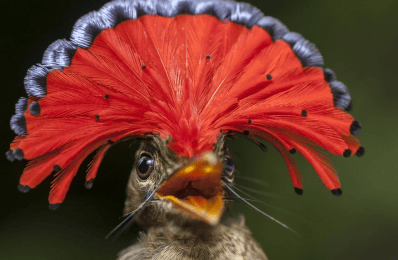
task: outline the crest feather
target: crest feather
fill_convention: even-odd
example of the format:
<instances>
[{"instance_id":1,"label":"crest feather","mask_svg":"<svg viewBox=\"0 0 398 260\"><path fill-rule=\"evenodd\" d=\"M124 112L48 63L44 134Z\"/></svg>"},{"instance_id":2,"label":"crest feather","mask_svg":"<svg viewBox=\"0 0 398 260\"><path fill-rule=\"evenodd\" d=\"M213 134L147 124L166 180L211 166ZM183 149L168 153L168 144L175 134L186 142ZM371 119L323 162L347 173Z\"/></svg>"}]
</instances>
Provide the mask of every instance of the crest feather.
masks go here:
<instances>
[{"instance_id":1,"label":"crest feather","mask_svg":"<svg viewBox=\"0 0 398 260\"><path fill-rule=\"evenodd\" d=\"M142 1L116 1L105 6L101 11L90 13L75 24L71 41L56 41L46 52L42 65L33 66L24 80L29 97L19 101L16 107L16 114L11 121L11 127L19 136L15 138L7 155L10 160L26 158L29 162L20 180L21 186L34 188L57 168L49 199L52 206L62 203L72 180L85 157L98 150L89 168L86 179L90 188L102 160L111 143L151 133L172 137L168 147L183 157L194 157L212 149L220 133L242 133L253 140L263 139L275 146L285 159L294 187L301 192L302 180L292 153L296 151L307 158L329 190L340 190L340 183L332 164L320 148L337 155L351 156L360 149L359 141L352 135L359 132L361 125L344 111L351 99L344 84L337 80L332 70L315 67L324 64L317 47L296 33L292 33L276 19L264 16L259 10L248 5L231 2L192 1L148 2L145 9ZM167 2L179 15L168 17L156 15L165 11Z\"/></svg>"}]
</instances>

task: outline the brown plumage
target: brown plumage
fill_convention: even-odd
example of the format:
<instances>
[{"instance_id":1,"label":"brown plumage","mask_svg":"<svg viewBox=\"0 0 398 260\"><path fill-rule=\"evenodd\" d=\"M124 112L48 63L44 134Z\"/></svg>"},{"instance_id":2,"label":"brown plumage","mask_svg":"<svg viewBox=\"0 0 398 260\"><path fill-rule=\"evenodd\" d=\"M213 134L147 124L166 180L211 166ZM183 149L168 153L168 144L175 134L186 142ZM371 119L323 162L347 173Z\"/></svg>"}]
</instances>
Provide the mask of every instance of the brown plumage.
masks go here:
<instances>
[{"instance_id":1,"label":"brown plumage","mask_svg":"<svg viewBox=\"0 0 398 260\"><path fill-rule=\"evenodd\" d=\"M181 226L169 223L164 226L150 228L147 234L141 233L138 243L120 252L118 260L143 260L156 259L173 260L177 259L186 260L195 260L199 259L208 260L224 260L228 259L241 260L266 260L267 258L258 243L253 238L249 230L245 225L243 215L239 220L226 223L221 223L213 227L206 225Z\"/></svg>"}]
</instances>

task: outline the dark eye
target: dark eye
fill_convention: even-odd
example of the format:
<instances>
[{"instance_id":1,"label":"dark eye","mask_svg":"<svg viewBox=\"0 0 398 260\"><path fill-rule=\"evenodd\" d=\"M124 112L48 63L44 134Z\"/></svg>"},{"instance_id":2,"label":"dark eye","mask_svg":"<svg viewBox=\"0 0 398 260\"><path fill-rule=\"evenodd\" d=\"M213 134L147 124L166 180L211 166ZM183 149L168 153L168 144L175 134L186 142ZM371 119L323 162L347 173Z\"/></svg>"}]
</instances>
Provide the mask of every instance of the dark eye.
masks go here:
<instances>
[{"instance_id":1,"label":"dark eye","mask_svg":"<svg viewBox=\"0 0 398 260\"><path fill-rule=\"evenodd\" d=\"M234 164L232 159L227 155L223 157L224 170L225 174L229 177L231 177L234 171Z\"/></svg>"},{"instance_id":2,"label":"dark eye","mask_svg":"<svg viewBox=\"0 0 398 260\"><path fill-rule=\"evenodd\" d=\"M142 155L140 159L138 161L136 166L137 168L137 173L140 178L140 179L144 180L148 178L152 172L154 168L154 161L152 157L148 155Z\"/></svg>"}]
</instances>

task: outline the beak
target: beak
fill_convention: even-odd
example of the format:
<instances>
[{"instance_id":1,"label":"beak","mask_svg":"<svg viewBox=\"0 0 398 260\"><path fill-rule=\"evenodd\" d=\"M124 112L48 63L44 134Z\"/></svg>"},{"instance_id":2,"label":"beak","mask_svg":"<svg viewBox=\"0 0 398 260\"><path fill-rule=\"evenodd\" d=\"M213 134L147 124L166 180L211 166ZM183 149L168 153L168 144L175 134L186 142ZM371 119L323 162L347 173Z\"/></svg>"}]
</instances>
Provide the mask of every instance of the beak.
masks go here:
<instances>
[{"instance_id":1,"label":"beak","mask_svg":"<svg viewBox=\"0 0 398 260\"><path fill-rule=\"evenodd\" d=\"M184 214L188 214L191 218L201 220L215 226L219 221L223 212L223 198L222 180L223 164L214 153L209 152L195 159L190 163L179 170L168 180L161 186L156 194L161 199L171 201L173 206L178 209Z\"/></svg>"}]
</instances>

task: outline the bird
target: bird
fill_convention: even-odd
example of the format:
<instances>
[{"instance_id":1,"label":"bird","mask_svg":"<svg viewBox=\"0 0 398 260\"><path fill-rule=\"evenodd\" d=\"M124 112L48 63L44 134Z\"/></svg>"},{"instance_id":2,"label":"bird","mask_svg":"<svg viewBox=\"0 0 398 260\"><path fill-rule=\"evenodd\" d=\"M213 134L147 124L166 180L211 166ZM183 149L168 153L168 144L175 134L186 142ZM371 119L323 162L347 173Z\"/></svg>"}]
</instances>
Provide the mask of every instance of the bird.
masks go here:
<instances>
[{"instance_id":1,"label":"bird","mask_svg":"<svg viewBox=\"0 0 398 260\"><path fill-rule=\"evenodd\" d=\"M128 184L124 213L128 215L135 211L150 198L152 193L156 190L156 195L138 215L135 219L138 223L148 228L148 234L141 234L139 242L119 253L119 260L136 259L267 259L259 244L253 238L242 217L221 222L222 213L229 210L232 205L232 200L224 200L228 197L232 198L232 194L220 185L223 179L230 185L233 181L233 175L234 165L228 154L226 146L226 138L222 137L217 141L214 151L206 153L193 159L181 160L168 150L167 141L153 135L145 137L136 153L136 164L132 171ZM172 201L174 207L168 202ZM146 198L143 203L142 198Z\"/></svg>"},{"instance_id":2,"label":"bird","mask_svg":"<svg viewBox=\"0 0 398 260\"><path fill-rule=\"evenodd\" d=\"M16 113L11 118L10 125L16 136L6 154L7 160L28 160L17 188L25 194L50 176L54 176L49 197L49 208L55 210L63 203L72 181L85 158L94 153L92 162L88 166L85 186L92 189L100 165L108 150L117 143L138 140L139 145L128 183L123 222L113 231L122 230L133 221L148 228L147 233L142 233L137 242L119 253L118 260L151 259L267 259L266 255L247 227L243 215L237 219L223 219L223 215L231 209L234 199L242 200L259 211L236 191L234 184L234 163L228 151L227 139L243 136L266 151L265 142L274 146L284 158L295 192L299 195L303 194L302 180L295 157L298 153L307 160L333 195L342 196L340 180L327 154L349 157L364 155L364 149L356 137L363 125L349 113L352 107L351 97L345 84L338 80L333 70L324 67L323 58L316 46L298 33L292 32L278 19L266 15L250 4L226 0L115 0L80 18L74 26L69 40L63 39L55 41L46 49L41 63L32 66L28 71L24 81L27 97L21 97L16 104Z\"/></svg>"}]
</instances>

